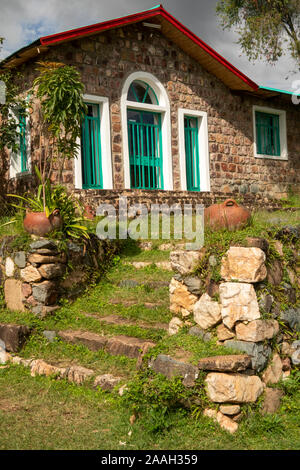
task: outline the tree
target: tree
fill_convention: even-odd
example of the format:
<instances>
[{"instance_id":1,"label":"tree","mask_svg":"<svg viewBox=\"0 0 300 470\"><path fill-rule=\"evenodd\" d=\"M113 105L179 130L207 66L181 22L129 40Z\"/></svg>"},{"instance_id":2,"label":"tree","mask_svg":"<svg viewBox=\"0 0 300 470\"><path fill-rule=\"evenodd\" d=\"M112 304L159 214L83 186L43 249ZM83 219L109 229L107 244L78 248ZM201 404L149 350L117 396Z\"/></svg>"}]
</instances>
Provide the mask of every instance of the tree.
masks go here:
<instances>
[{"instance_id":1,"label":"tree","mask_svg":"<svg viewBox=\"0 0 300 470\"><path fill-rule=\"evenodd\" d=\"M298 69L300 69L300 0L220 0L217 5L216 11L220 18L223 29L228 29L235 28L239 36L238 42L244 52L250 60L254 61L258 59L264 58L268 63L273 64L282 56L287 48L295 61Z\"/></svg>"}]
</instances>

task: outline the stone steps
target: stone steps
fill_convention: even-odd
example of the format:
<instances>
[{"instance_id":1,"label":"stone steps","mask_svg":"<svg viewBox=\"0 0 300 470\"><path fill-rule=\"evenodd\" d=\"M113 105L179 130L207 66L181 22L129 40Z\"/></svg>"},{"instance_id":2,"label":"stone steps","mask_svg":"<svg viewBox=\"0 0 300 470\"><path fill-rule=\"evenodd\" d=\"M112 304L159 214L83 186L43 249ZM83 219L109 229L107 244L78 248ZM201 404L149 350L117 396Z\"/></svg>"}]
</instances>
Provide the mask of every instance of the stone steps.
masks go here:
<instances>
[{"instance_id":1,"label":"stone steps","mask_svg":"<svg viewBox=\"0 0 300 470\"><path fill-rule=\"evenodd\" d=\"M132 266L136 269L143 269L145 268L153 265L158 268L164 270L168 271L172 271L171 263L168 261L156 261L158 262L152 261L134 261L130 262L126 262L123 264Z\"/></svg>"},{"instance_id":2,"label":"stone steps","mask_svg":"<svg viewBox=\"0 0 300 470\"><path fill-rule=\"evenodd\" d=\"M168 327L169 327L167 323L151 323L140 320L130 319L122 317L114 314L103 317L101 317L95 313L95 314L84 313L85 316L97 319L100 323L104 323L109 325L122 326L137 326L144 329L150 329L163 330L168 331Z\"/></svg>"},{"instance_id":3,"label":"stone steps","mask_svg":"<svg viewBox=\"0 0 300 470\"><path fill-rule=\"evenodd\" d=\"M64 331L60 331L56 334L63 340L73 344L82 344L92 351L104 350L112 355L126 356L132 359L140 359L143 355L147 353L149 349L155 346L155 342L139 338L122 335L114 336L111 337L97 334L89 331L84 331L80 330L76 331L72 330L66 330Z\"/></svg>"}]
</instances>

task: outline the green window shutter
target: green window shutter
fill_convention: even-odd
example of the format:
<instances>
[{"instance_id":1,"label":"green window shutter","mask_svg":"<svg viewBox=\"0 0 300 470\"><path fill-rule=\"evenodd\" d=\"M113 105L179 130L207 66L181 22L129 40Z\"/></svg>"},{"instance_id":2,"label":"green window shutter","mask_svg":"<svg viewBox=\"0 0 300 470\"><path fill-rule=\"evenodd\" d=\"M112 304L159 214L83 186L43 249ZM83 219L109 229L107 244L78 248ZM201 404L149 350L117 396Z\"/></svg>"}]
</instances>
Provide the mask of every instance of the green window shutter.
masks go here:
<instances>
[{"instance_id":1,"label":"green window shutter","mask_svg":"<svg viewBox=\"0 0 300 470\"><path fill-rule=\"evenodd\" d=\"M19 138L20 152L21 168L21 172L24 172L28 170L27 154L26 137L26 115L20 111L19 116Z\"/></svg>"},{"instance_id":2,"label":"green window shutter","mask_svg":"<svg viewBox=\"0 0 300 470\"><path fill-rule=\"evenodd\" d=\"M200 191L200 180L199 157L199 149L198 126L198 118L185 116L184 121L185 146L186 166L187 191Z\"/></svg>"},{"instance_id":3,"label":"green window shutter","mask_svg":"<svg viewBox=\"0 0 300 470\"><path fill-rule=\"evenodd\" d=\"M163 189L163 168L162 151L161 128L161 114L155 113L128 109L128 140L130 164L130 169L131 187L141 189Z\"/></svg>"},{"instance_id":4,"label":"green window shutter","mask_svg":"<svg viewBox=\"0 0 300 470\"><path fill-rule=\"evenodd\" d=\"M255 115L256 127L257 153L263 155L276 156L280 156L281 153L280 148L280 134L279 115L270 114L256 111Z\"/></svg>"},{"instance_id":5,"label":"green window shutter","mask_svg":"<svg viewBox=\"0 0 300 470\"><path fill-rule=\"evenodd\" d=\"M83 182L82 187L85 189L93 188L98 189L103 189L103 183L102 164L101 145L100 122L100 109L98 104L94 104L86 103L88 108L88 113L84 118L82 124L81 155L82 153L82 180Z\"/></svg>"}]
</instances>

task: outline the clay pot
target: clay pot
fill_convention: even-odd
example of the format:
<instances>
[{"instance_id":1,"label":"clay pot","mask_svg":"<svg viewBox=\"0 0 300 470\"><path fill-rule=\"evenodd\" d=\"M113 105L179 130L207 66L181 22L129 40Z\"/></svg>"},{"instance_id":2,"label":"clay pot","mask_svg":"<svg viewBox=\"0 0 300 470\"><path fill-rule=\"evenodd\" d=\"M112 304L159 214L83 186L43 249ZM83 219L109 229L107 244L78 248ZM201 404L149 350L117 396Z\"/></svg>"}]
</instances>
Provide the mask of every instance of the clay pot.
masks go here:
<instances>
[{"instance_id":1,"label":"clay pot","mask_svg":"<svg viewBox=\"0 0 300 470\"><path fill-rule=\"evenodd\" d=\"M62 224L62 221L57 208L48 218L44 212L27 212L23 222L24 229L29 233L42 237L54 230L60 228Z\"/></svg>"},{"instance_id":2,"label":"clay pot","mask_svg":"<svg viewBox=\"0 0 300 470\"><path fill-rule=\"evenodd\" d=\"M205 209L204 214L205 221L205 225L210 227L212 230L225 229L225 228L231 231L239 229L246 225L249 220L251 215L249 211L243 207L238 205L234 199L228 199L223 203L219 204L215 204Z\"/></svg>"}]
</instances>

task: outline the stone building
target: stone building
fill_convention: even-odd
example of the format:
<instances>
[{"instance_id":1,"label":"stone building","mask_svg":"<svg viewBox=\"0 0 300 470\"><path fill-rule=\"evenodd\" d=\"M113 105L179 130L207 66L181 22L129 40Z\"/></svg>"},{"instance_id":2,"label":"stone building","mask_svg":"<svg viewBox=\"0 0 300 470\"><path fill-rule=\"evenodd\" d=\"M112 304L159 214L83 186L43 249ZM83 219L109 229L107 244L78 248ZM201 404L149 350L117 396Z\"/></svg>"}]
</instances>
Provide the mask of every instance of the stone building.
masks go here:
<instances>
[{"instance_id":1,"label":"stone building","mask_svg":"<svg viewBox=\"0 0 300 470\"><path fill-rule=\"evenodd\" d=\"M289 190L300 192L300 106L293 104L291 93L260 87L190 31L160 5L152 9L125 17L40 38L2 61L0 68L21 69L24 76L24 90L30 88L35 77L37 61L58 61L75 66L80 72L85 88L84 98L88 106L88 112L82 124L81 150L76 160L66 162L63 173L63 182L88 203L94 205L99 201L117 200L119 194L127 195L132 201L197 202L211 203L218 199L240 196L265 203L270 198L282 198ZM9 179L15 190L30 186L34 162L46 153L51 145L41 133L40 111L36 105L25 122L20 121L22 145L19 154L10 155ZM52 178L55 183L57 175L54 170Z\"/></svg>"}]
</instances>

